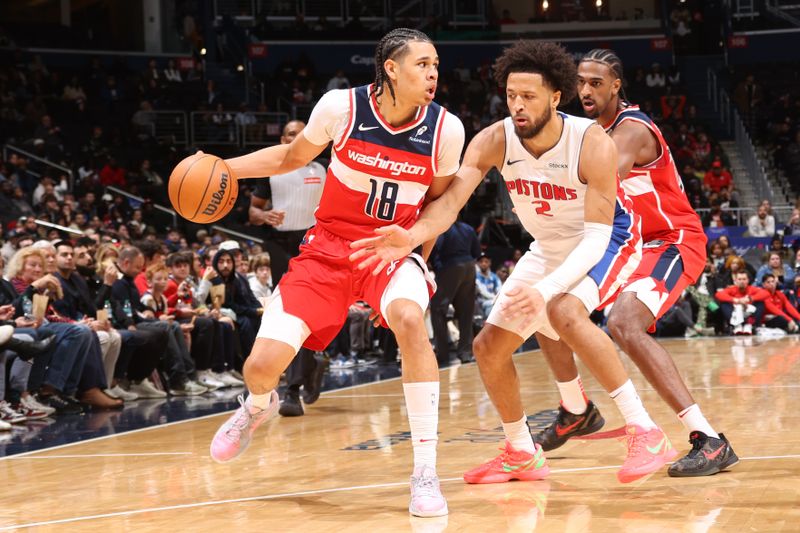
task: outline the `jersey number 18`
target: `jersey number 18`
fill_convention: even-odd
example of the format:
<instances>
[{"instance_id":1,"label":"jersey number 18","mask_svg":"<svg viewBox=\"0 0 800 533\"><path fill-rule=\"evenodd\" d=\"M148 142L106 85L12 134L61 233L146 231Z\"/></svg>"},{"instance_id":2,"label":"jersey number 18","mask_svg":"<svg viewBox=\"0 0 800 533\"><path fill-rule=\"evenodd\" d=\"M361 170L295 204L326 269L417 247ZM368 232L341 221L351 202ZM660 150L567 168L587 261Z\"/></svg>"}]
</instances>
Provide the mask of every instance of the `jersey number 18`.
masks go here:
<instances>
[{"instance_id":1,"label":"jersey number 18","mask_svg":"<svg viewBox=\"0 0 800 533\"><path fill-rule=\"evenodd\" d=\"M371 189L365 208L365 213L370 216L381 220L390 221L394 219L399 188L399 184L388 181L383 182L379 192L379 182L374 179L370 179Z\"/></svg>"}]
</instances>

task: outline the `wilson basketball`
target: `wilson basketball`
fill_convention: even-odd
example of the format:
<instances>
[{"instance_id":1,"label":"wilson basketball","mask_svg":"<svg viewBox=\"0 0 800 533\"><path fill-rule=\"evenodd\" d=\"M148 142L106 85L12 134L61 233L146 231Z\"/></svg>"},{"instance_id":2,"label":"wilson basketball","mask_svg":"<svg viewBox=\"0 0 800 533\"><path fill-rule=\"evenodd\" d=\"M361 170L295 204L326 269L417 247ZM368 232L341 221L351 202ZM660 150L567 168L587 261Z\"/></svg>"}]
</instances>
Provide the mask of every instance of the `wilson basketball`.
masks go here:
<instances>
[{"instance_id":1,"label":"wilson basketball","mask_svg":"<svg viewBox=\"0 0 800 533\"><path fill-rule=\"evenodd\" d=\"M238 195L238 184L224 160L216 156L199 152L182 160L175 168L169 177L168 192L171 203L180 216L195 223L206 224L220 220L233 208Z\"/></svg>"}]
</instances>

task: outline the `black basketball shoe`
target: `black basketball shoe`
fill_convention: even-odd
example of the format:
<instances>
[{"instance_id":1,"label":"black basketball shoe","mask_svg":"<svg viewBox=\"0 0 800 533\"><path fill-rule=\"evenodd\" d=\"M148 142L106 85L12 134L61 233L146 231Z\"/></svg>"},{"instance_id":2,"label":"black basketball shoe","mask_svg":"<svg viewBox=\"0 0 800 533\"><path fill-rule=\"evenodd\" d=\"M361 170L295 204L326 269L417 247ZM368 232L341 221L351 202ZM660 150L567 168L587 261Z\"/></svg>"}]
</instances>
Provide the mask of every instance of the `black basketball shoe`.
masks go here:
<instances>
[{"instance_id":1,"label":"black basketball shoe","mask_svg":"<svg viewBox=\"0 0 800 533\"><path fill-rule=\"evenodd\" d=\"M719 433L720 439L710 437L699 431L695 431L690 434L689 441L693 446L687 455L671 465L668 470L669 477L693 477L713 475L738 463L739 459L723 434Z\"/></svg>"},{"instance_id":2,"label":"black basketball shoe","mask_svg":"<svg viewBox=\"0 0 800 533\"><path fill-rule=\"evenodd\" d=\"M549 427L533 435L533 440L542 447L544 451L549 451L560 447L572 437L594 433L602 428L605 422L595 405L589 400L585 413L579 414L573 414L559 405L559 412L557 418Z\"/></svg>"},{"instance_id":3,"label":"black basketball shoe","mask_svg":"<svg viewBox=\"0 0 800 533\"><path fill-rule=\"evenodd\" d=\"M284 417L304 416L304 411L300 399L299 390L293 389L287 389L284 395L283 401L280 403L279 414Z\"/></svg>"}]
</instances>

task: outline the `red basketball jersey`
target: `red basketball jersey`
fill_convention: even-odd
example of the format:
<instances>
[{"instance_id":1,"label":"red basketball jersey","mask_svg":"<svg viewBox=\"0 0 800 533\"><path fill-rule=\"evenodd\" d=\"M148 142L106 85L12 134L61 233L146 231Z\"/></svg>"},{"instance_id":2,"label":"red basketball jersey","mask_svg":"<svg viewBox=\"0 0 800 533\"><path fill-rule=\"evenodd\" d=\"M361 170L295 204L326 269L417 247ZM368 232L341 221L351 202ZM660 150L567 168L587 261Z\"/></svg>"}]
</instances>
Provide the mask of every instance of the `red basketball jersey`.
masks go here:
<instances>
[{"instance_id":1,"label":"red basketball jersey","mask_svg":"<svg viewBox=\"0 0 800 533\"><path fill-rule=\"evenodd\" d=\"M449 152L457 151L457 158L463 145L463 127L458 120L435 102L419 109L416 116L407 124L394 128L380 115L374 95L369 94L371 86L362 86L347 91L348 105L347 115L338 122L341 126L328 131L328 137L335 142L320 205L315 214L319 226L340 237L352 240L374 236L374 228L394 224L410 228L416 220L428 189L434 177L454 173L458 166L458 162L442 165L441 153L445 144L459 144L447 147ZM318 106L330 106L326 99L341 99L345 91L331 91L339 94L325 95ZM315 129L313 115L308 127Z\"/></svg>"},{"instance_id":2,"label":"red basketball jersey","mask_svg":"<svg viewBox=\"0 0 800 533\"><path fill-rule=\"evenodd\" d=\"M706 239L701 222L686 196L681 179L668 146L659 129L648 116L634 105L621 110L610 125L605 126L605 130L609 133L620 124L627 120L635 121L645 125L656 138L659 144L660 155L655 161L643 166L634 166L627 177L622 182L623 188L632 201L634 211L642 217L642 235L645 243L660 240L667 243L682 244L688 239Z\"/></svg>"}]
</instances>

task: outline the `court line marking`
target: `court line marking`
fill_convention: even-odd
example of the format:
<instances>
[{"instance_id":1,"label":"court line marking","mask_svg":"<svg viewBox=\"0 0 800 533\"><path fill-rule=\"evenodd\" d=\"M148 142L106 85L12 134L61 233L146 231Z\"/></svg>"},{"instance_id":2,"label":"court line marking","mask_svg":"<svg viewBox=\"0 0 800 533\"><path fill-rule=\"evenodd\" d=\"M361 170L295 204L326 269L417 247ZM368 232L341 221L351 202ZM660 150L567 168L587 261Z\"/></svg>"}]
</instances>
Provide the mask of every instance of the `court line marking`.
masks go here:
<instances>
[{"instance_id":1,"label":"court line marking","mask_svg":"<svg viewBox=\"0 0 800 533\"><path fill-rule=\"evenodd\" d=\"M17 454L0 457L0 462L11 458L22 457L34 454L47 452L77 445L104 440L116 437L125 436L133 434L200 420L206 419L232 413L234 410L222 412L156 425L146 427L83 440ZM372 385L400 380L403 376L397 376L383 380L344 387L321 393L321 395L328 395L335 392L346 390L355 389Z\"/></svg>"},{"instance_id":2,"label":"court line marking","mask_svg":"<svg viewBox=\"0 0 800 533\"><path fill-rule=\"evenodd\" d=\"M800 388L800 384L787 384L785 385L775 384L773 385L741 386L700 387L687 387L691 391L718 390L738 390L745 389L749 390L770 389L795 389ZM390 394L337 395L328 397L328 399L351 398L368 398L391 397L403 397L404 393L392 393ZM542 394L557 394L557 388L552 390L546 390L524 391L525 395ZM459 391L458 394L462 396L476 396L489 395L484 391ZM601 394L607 392L603 389L593 389L587 388L584 392ZM648 388L640 387L636 391L656 392L655 388ZM448 399L446 390L442 397Z\"/></svg>"},{"instance_id":3,"label":"court line marking","mask_svg":"<svg viewBox=\"0 0 800 533\"><path fill-rule=\"evenodd\" d=\"M208 501L114 512L37 522L18 524L0 527L0 531L60 524L80 522L92 520L181 509L186 509L235 503L242 503L321 494L372 489L388 488L408 485L408 481L398 482L319 489L304 491L229 499ZM620 468L621 464L608 466L584 467L551 470L551 474L563 474L615 469ZM743 457L739 460L800 459L800 453L791 455ZM439 479L441 483L464 481L461 477Z\"/></svg>"},{"instance_id":4,"label":"court line marking","mask_svg":"<svg viewBox=\"0 0 800 533\"><path fill-rule=\"evenodd\" d=\"M134 457L157 456L175 456L194 455L194 452L146 452L144 453L119 453L97 454L82 454L60 455L54 455L31 457L25 457L20 455L8 456L9 459L30 459L34 460L53 459L84 458L118 457Z\"/></svg>"}]
</instances>

